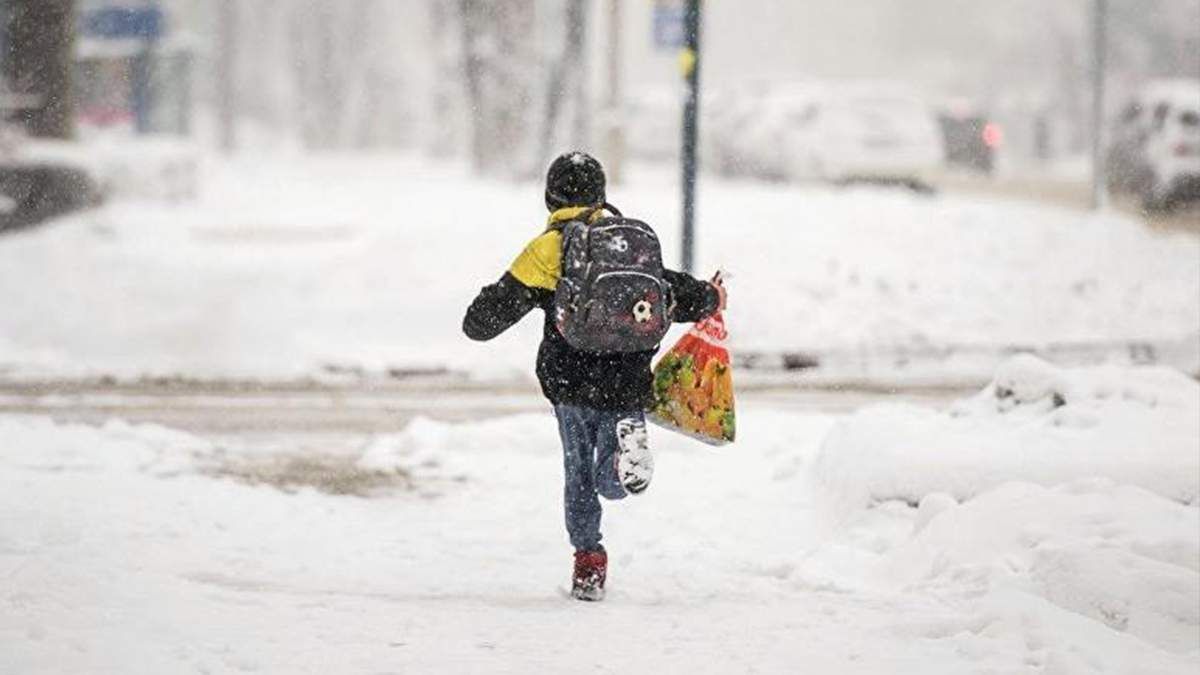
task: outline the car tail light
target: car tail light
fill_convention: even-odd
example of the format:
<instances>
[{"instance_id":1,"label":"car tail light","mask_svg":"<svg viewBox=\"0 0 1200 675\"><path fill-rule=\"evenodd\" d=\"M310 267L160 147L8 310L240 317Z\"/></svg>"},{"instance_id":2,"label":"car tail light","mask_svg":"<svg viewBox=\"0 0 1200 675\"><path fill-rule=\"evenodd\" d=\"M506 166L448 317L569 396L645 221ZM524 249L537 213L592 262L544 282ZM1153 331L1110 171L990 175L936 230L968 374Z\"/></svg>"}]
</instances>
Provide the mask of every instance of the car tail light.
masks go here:
<instances>
[{"instance_id":1,"label":"car tail light","mask_svg":"<svg viewBox=\"0 0 1200 675\"><path fill-rule=\"evenodd\" d=\"M1174 146L1173 151L1175 156L1180 157L1195 155L1200 155L1200 143L1195 143L1179 142Z\"/></svg>"},{"instance_id":2,"label":"car tail light","mask_svg":"<svg viewBox=\"0 0 1200 675\"><path fill-rule=\"evenodd\" d=\"M984 144L989 148L994 149L1001 145L1003 138L1003 132L999 125L990 122L984 125L981 135Z\"/></svg>"}]
</instances>

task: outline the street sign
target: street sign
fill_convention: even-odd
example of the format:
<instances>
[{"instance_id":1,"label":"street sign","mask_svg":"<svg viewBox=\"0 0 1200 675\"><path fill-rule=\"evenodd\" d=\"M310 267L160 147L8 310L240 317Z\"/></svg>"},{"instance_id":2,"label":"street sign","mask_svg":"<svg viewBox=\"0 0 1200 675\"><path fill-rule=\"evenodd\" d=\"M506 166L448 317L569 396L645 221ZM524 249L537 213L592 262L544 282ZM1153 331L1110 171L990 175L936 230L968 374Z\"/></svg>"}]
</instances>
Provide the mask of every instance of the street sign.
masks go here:
<instances>
[{"instance_id":1,"label":"street sign","mask_svg":"<svg viewBox=\"0 0 1200 675\"><path fill-rule=\"evenodd\" d=\"M160 38L164 29L163 13L158 6L140 7L127 7L111 6L85 12L82 17L81 30L85 36L102 39L133 39L154 40Z\"/></svg>"},{"instance_id":2,"label":"street sign","mask_svg":"<svg viewBox=\"0 0 1200 675\"><path fill-rule=\"evenodd\" d=\"M658 50L671 51L683 48L686 44L686 24L685 20L686 12L682 2L667 0L657 0L654 5L653 18L653 37L654 45Z\"/></svg>"}]
</instances>

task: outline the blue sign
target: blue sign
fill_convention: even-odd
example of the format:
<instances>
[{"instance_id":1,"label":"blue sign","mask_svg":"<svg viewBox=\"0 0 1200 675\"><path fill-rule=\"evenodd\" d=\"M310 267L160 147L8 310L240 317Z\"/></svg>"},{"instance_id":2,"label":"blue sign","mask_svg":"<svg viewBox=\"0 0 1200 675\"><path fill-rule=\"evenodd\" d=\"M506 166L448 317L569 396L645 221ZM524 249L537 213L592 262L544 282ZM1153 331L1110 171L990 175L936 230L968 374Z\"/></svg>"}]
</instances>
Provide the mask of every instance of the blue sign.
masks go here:
<instances>
[{"instance_id":1,"label":"blue sign","mask_svg":"<svg viewBox=\"0 0 1200 675\"><path fill-rule=\"evenodd\" d=\"M686 34L685 9L680 2L660 2L655 3L653 15L653 37L655 47L662 50L671 50L683 48L686 44Z\"/></svg>"},{"instance_id":2,"label":"blue sign","mask_svg":"<svg viewBox=\"0 0 1200 675\"><path fill-rule=\"evenodd\" d=\"M163 12L156 6L149 7L110 7L89 11L83 14L81 28L83 33L90 37L105 39L133 39L154 40L160 38L164 29Z\"/></svg>"}]
</instances>

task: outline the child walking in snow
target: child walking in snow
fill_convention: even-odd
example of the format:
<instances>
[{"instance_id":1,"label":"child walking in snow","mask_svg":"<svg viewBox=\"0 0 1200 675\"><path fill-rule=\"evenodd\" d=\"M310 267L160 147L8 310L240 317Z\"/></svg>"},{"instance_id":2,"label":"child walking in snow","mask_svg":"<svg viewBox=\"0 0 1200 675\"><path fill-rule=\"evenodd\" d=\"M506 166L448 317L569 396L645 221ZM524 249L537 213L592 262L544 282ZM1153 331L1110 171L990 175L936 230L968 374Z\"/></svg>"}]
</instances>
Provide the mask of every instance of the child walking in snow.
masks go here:
<instances>
[{"instance_id":1,"label":"child walking in snow","mask_svg":"<svg viewBox=\"0 0 1200 675\"><path fill-rule=\"evenodd\" d=\"M462 329L471 340L486 341L498 336L537 306L545 312L543 337L538 353L536 371L543 393L554 407L564 452L565 482L564 499L566 527L574 550L573 597L595 601L602 598L608 563L600 531L602 509L599 497L614 500L645 491L652 477L653 463L647 441L644 412L652 401L652 375L650 365L657 348L634 351L591 351L574 347L560 328L563 310L556 310L555 292L563 275L564 227L576 222L587 228L621 212L606 202L606 179L601 163L585 153L573 152L557 157L548 169L544 199L550 214L546 229L532 240L498 281L483 288L467 310ZM721 309L726 301L724 288L679 272L662 270L662 280L669 288L669 321L697 322ZM650 305L639 301L632 311L639 322L648 318Z\"/></svg>"}]
</instances>

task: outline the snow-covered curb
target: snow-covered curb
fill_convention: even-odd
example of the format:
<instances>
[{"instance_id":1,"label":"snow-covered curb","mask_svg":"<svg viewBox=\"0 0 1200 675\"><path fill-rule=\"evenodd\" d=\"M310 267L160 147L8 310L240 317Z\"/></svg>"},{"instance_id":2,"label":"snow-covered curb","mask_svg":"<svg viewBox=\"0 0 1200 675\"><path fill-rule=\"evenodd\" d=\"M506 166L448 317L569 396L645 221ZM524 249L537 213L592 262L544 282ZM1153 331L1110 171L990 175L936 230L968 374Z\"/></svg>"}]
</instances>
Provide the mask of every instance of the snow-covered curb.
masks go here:
<instances>
[{"instance_id":1,"label":"snow-covered curb","mask_svg":"<svg viewBox=\"0 0 1200 675\"><path fill-rule=\"evenodd\" d=\"M1025 481L1052 486L1082 478L1101 477L1138 486L1184 504L1195 504L1200 494L1200 384L1178 373L1162 368L1128 368L1060 369L1030 356L1017 356L1002 365L994 381L978 395L942 412L906 405L884 405L866 408L839 423L825 440L812 468L813 479L842 506L852 508L889 500L901 500L914 504L930 493L946 493L961 501L1010 481Z\"/></svg>"}]
</instances>

